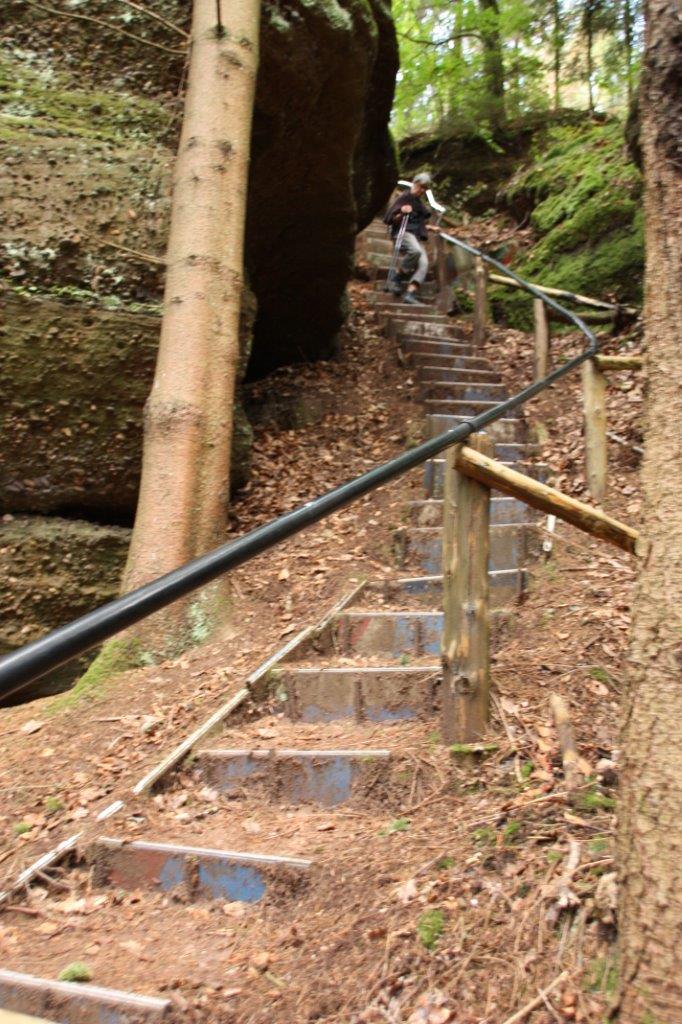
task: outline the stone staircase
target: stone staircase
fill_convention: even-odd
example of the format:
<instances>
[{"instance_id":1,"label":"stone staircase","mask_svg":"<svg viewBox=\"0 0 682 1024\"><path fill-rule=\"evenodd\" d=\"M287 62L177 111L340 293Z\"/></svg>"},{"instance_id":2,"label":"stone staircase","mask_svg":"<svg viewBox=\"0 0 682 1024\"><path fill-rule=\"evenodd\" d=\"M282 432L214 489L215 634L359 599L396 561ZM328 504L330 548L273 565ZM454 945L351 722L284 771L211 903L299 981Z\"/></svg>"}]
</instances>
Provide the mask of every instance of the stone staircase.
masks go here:
<instances>
[{"instance_id":1,"label":"stone staircase","mask_svg":"<svg viewBox=\"0 0 682 1024\"><path fill-rule=\"evenodd\" d=\"M404 795L403 741L416 723L438 724L442 583L441 568L443 459L434 459L423 467L423 496L406 502L405 524L396 535L395 577L361 586L353 602L297 647L270 673L262 700L263 714L274 714L267 729L257 729L258 719L229 720L222 733L194 753L190 762L171 775L154 797L143 799L73 861L68 875L77 899L105 893L101 909L88 919L93 932L100 921L110 944L143 949L165 935L174 961L210 986L218 970L202 952L202 933L184 912L188 903L257 904L274 893L287 904L292 920L305 913L306 887L340 884L321 844L335 808L358 801L370 816L375 798L382 797L376 823L385 822L387 794ZM371 224L362 238L365 253L377 270L372 304L409 369L425 411L425 430L432 437L505 398L499 376L487 358L474 351L465 331L433 307L407 307L385 293L381 276L390 258L390 247L382 224ZM21 919L20 942L12 957L12 970L0 969L0 1006L70 1024L122 1024L173 1017L177 1010L171 1000L145 982L147 968L132 954L123 968L103 967L116 988L53 981L68 955L45 947L37 919ZM493 638L524 587L524 566L531 553L534 528L527 508L512 498L492 494L490 567ZM525 470L529 449L524 420L512 416L490 426L497 459ZM242 822L256 820L266 806L268 817L267 841L244 833ZM308 808L293 838L283 827L301 806ZM134 893L134 914L130 914L124 893ZM376 745L377 727L386 735L385 743ZM59 897L47 891L43 908ZM169 966L169 980L181 968ZM140 836L131 840L130 823ZM320 858L303 855L321 849Z\"/></svg>"}]
</instances>

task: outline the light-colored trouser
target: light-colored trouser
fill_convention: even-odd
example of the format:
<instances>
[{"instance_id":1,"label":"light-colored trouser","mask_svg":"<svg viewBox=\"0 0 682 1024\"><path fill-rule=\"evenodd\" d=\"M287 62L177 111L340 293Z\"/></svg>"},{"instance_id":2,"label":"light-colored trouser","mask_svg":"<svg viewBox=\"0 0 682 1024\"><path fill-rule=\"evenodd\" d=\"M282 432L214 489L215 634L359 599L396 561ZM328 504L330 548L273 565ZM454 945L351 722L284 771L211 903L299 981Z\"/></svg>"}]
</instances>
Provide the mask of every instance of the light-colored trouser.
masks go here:
<instances>
[{"instance_id":1,"label":"light-colored trouser","mask_svg":"<svg viewBox=\"0 0 682 1024\"><path fill-rule=\"evenodd\" d=\"M412 273L409 282L421 285L425 280L428 270L428 256L425 247L414 234L405 231L400 252L405 254L402 263L402 271L404 275Z\"/></svg>"}]
</instances>

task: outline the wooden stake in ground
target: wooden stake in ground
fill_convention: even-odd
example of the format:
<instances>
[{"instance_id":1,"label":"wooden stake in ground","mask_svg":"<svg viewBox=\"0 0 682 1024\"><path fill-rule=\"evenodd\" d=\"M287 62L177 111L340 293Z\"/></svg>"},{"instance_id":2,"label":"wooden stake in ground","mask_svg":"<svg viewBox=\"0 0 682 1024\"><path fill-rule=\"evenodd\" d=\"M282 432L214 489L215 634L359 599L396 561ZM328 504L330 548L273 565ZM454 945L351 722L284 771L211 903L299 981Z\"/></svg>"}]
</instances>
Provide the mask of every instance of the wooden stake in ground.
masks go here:
<instances>
[{"instance_id":1,"label":"wooden stake in ground","mask_svg":"<svg viewBox=\"0 0 682 1024\"><path fill-rule=\"evenodd\" d=\"M587 360L582 366L587 481L590 492L596 501L602 501L606 491L607 463L606 416L606 377L593 360Z\"/></svg>"},{"instance_id":2,"label":"wooden stake in ground","mask_svg":"<svg viewBox=\"0 0 682 1024\"><path fill-rule=\"evenodd\" d=\"M443 741L447 743L471 743L481 739L485 732L489 716L490 669L489 654L489 582L488 577L490 488L462 474L455 469L457 449L448 453L444 499L444 553L443 576L444 623L442 642L443 686ZM469 445L475 451L491 456L494 449L491 440L480 434L469 437Z\"/></svg>"},{"instance_id":3,"label":"wooden stake in ground","mask_svg":"<svg viewBox=\"0 0 682 1024\"><path fill-rule=\"evenodd\" d=\"M542 299L533 298L534 322L534 366L533 379L535 383L547 376L549 365L549 322L546 305Z\"/></svg>"},{"instance_id":4,"label":"wooden stake in ground","mask_svg":"<svg viewBox=\"0 0 682 1024\"><path fill-rule=\"evenodd\" d=\"M582 780L578 764L578 754L568 706L561 696L552 693L549 699L550 707L559 739L566 789L569 793L573 793L581 784Z\"/></svg>"},{"instance_id":5,"label":"wooden stake in ground","mask_svg":"<svg viewBox=\"0 0 682 1024\"><path fill-rule=\"evenodd\" d=\"M142 479L133 536L123 583L124 593L198 556L225 539L235 379L239 353L239 317L243 270L243 245L253 100L257 65L260 6L259 0L238 0L222 5L223 29L217 27L215 0L194 0L187 96L174 178L163 319L154 383L146 405ZM194 638L205 637L222 612L217 583L180 607L163 612L134 629L142 647L158 655L179 650Z\"/></svg>"},{"instance_id":6,"label":"wooden stake in ground","mask_svg":"<svg viewBox=\"0 0 682 1024\"><path fill-rule=\"evenodd\" d=\"M485 341L487 320L487 273L484 261L481 257L476 257L474 275L475 294L474 299L474 324L473 341L474 345L479 346Z\"/></svg>"},{"instance_id":7,"label":"wooden stake in ground","mask_svg":"<svg viewBox=\"0 0 682 1024\"><path fill-rule=\"evenodd\" d=\"M682 320L682 96L682 21L676 0L647 0L646 7L646 44L640 100L645 189L646 258L644 323L648 384L644 425L642 555L632 610L633 619L622 743L623 759L619 816L619 892L620 992L619 1024L682 1022L682 631L682 346L679 339Z\"/></svg>"}]
</instances>

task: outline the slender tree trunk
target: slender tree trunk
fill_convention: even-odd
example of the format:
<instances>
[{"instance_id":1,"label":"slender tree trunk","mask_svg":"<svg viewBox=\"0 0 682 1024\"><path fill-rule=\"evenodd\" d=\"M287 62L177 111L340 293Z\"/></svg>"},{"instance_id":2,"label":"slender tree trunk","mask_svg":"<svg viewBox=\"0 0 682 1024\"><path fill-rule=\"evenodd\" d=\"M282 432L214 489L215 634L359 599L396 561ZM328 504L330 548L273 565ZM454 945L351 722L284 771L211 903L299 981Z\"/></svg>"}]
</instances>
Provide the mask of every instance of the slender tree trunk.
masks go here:
<instances>
[{"instance_id":1,"label":"slender tree trunk","mask_svg":"<svg viewBox=\"0 0 682 1024\"><path fill-rule=\"evenodd\" d=\"M123 588L126 592L201 554L225 538L235 379L239 353L239 318L243 270L243 243L253 98L257 65L260 0L222 0L223 29L217 27L217 0L194 0L189 76L182 130L175 168L162 328L154 382L145 410L145 430L141 489ZM134 631L145 647L161 654L180 648L187 640L187 611L203 636L214 611L205 591L200 612L196 603L157 615Z\"/></svg>"},{"instance_id":2,"label":"slender tree trunk","mask_svg":"<svg viewBox=\"0 0 682 1024\"><path fill-rule=\"evenodd\" d=\"M483 59L487 93L487 106L492 128L502 127L506 121L505 103L505 73L499 24L499 7L498 0L479 0L480 9L483 15Z\"/></svg>"},{"instance_id":3,"label":"slender tree trunk","mask_svg":"<svg viewBox=\"0 0 682 1024\"><path fill-rule=\"evenodd\" d=\"M678 0L648 0L646 53L642 89L642 134L645 174L645 199L647 255L645 312L648 388L645 430L646 446L642 475L644 494L643 535L646 539L634 602L629 684L623 739L623 779L619 818L621 986L619 1024L673 1024L682 1020L682 350L679 337L682 320L682 115L682 24Z\"/></svg>"},{"instance_id":4,"label":"slender tree trunk","mask_svg":"<svg viewBox=\"0 0 682 1024\"><path fill-rule=\"evenodd\" d=\"M633 56L633 25L631 0L623 0L622 16L623 20L623 40L625 52L626 68L626 77L627 99L628 110L631 108L633 99L633 74L632 70Z\"/></svg>"},{"instance_id":5,"label":"slender tree trunk","mask_svg":"<svg viewBox=\"0 0 682 1024\"><path fill-rule=\"evenodd\" d=\"M587 0L584 12L585 24L586 54L586 70L588 90L588 106L590 113L594 112L593 73L594 73L593 58L594 22L594 12L592 0Z\"/></svg>"},{"instance_id":6,"label":"slender tree trunk","mask_svg":"<svg viewBox=\"0 0 682 1024\"><path fill-rule=\"evenodd\" d=\"M559 0L553 0L552 7L552 35L553 57L554 100L554 111L559 110L561 106L561 79L563 36L561 17L561 10Z\"/></svg>"}]
</instances>

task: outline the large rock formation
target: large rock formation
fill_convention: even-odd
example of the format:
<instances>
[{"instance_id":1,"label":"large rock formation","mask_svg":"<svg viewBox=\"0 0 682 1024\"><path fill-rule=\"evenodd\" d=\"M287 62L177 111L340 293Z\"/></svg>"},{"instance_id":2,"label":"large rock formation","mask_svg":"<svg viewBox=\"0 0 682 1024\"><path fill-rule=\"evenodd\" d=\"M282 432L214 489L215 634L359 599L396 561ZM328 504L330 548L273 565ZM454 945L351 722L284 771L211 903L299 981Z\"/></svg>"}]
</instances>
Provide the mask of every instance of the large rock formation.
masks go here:
<instances>
[{"instance_id":1,"label":"large rock formation","mask_svg":"<svg viewBox=\"0 0 682 1024\"><path fill-rule=\"evenodd\" d=\"M0 16L4 47L0 63L0 300L7 311L0 329L0 428L4 440L0 470L0 511L76 516L107 524L131 523L139 477L142 407L151 382L162 301L164 247L168 227L170 174L181 114L181 88L190 5L184 0L157 0L152 9L178 31L117 0L55 0L53 16L20 0L5 0ZM382 0L268 0L264 3L247 222L247 270L250 282L242 328L242 373L256 377L281 364L330 355L344 314L345 286L350 273L354 237L382 204L394 182L396 165L388 127L398 53L389 8ZM241 413L236 429L235 484L244 478L248 463L249 426Z\"/></svg>"}]
</instances>

